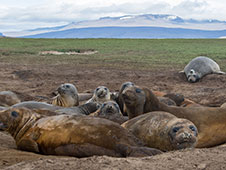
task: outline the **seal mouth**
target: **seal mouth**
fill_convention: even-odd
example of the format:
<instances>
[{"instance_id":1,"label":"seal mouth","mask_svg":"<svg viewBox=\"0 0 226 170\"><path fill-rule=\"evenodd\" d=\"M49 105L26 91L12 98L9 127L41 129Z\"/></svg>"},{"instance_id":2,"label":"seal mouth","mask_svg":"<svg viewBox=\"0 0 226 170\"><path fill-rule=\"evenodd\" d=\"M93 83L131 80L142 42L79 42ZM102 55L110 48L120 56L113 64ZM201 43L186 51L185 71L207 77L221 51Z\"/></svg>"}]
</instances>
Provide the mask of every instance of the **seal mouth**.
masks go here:
<instances>
[{"instance_id":1,"label":"seal mouth","mask_svg":"<svg viewBox=\"0 0 226 170\"><path fill-rule=\"evenodd\" d=\"M9 127L6 125L2 122L0 122L0 131L3 131L7 129Z\"/></svg>"}]
</instances>

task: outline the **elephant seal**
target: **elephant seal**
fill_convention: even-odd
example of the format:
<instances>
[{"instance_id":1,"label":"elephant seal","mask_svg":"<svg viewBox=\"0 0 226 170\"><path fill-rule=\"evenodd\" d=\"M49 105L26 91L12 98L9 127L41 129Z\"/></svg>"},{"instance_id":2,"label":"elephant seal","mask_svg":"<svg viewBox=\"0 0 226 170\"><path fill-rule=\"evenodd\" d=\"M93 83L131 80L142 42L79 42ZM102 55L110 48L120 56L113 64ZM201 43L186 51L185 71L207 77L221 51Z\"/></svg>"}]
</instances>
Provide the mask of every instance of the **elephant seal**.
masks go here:
<instances>
[{"instance_id":1,"label":"elephant seal","mask_svg":"<svg viewBox=\"0 0 226 170\"><path fill-rule=\"evenodd\" d=\"M183 71L181 71L181 73L184 72L186 76L188 81L192 83L194 83L196 82L204 76L208 74L226 74L226 73L221 71L219 66L216 62L209 58L204 56L200 56L191 60L185 67Z\"/></svg>"},{"instance_id":2,"label":"elephant seal","mask_svg":"<svg viewBox=\"0 0 226 170\"><path fill-rule=\"evenodd\" d=\"M112 100L111 99L111 94L108 88L104 86L98 86L94 91L94 93L91 99L86 102L86 103L93 102L97 102L101 104L102 104L106 101Z\"/></svg>"},{"instance_id":3,"label":"elephant seal","mask_svg":"<svg viewBox=\"0 0 226 170\"><path fill-rule=\"evenodd\" d=\"M19 98L14 92L10 91L1 91L0 94L0 106L6 107L11 106L17 103L21 102L21 100Z\"/></svg>"},{"instance_id":4,"label":"elephant seal","mask_svg":"<svg viewBox=\"0 0 226 170\"><path fill-rule=\"evenodd\" d=\"M127 121L121 125L127 129L144 142L146 146L159 149L163 151L168 151L195 147L197 140L198 132L196 126L190 121L186 119L181 119L169 113L161 111L153 111L155 112L150 112L136 117Z\"/></svg>"},{"instance_id":5,"label":"elephant seal","mask_svg":"<svg viewBox=\"0 0 226 170\"><path fill-rule=\"evenodd\" d=\"M103 118L108 119L110 120L118 123L121 124L128 120L128 117L122 115L122 114L117 103L113 101L106 101L108 102L104 102L96 112L89 114L92 116L100 117Z\"/></svg>"},{"instance_id":6,"label":"elephant seal","mask_svg":"<svg viewBox=\"0 0 226 170\"><path fill-rule=\"evenodd\" d=\"M136 85L132 82L128 82L130 81L123 83L120 87L119 91L118 96L115 100L118 104L121 111L124 116L128 116L128 113L127 115L125 108L124 110L124 105L122 95L123 90L124 90L128 87L130 87Z\"/></svg>"},{"instance_id":7,"label":"elephant seal","mask_svg":"<svg viewBox=\"0 0 226 170\"><path fill-rule=\"evenodd\" d=\"M58 88L57 90L58 94L58 95L53 98L51 104L64 107L69 107L78 106L79 104L79 100L77 88L72 84L68 83L64 83L66 84L61 84Z\"/></svg>"},{"instance_id":8,"label":"elephant seal","mask_svg":"<svg viewBox=\"0 0 226 170\"><path fill-rule=\"evenodd\" d=\"M168 112L174 115L179 118L187 119L194 123L197 128L199 133L198 138L198 142L196 146L197 148L210 147L215 146L226 142L226 131L224 130L226 127L226 108L216 107L205 107L201 106L191 107L186 107L168 106L163 103L159 102L159 101L152 91L147 88L143 88L136 86L127 88L124 92L123 96L126 101L126 108L129 113L129 118L135 117L144 113L155 111L163 111ZM133 104L137 104L135 108Z\"/></svg>"},{"instance_id":9,"label":"elephant seal","mask_svg":"<svg viewBox=\"0 0 226 170\"><path fill-rule=\"evenodd\" d=\"M10 133L15 140L18 149L48 155L58 155L80 157L84 157L96 155L105 155L118 157L137 156L149 156L161 153L160 150L143 147L141 141L118 124L108 120L100 118L87 116L64 115L50 116L42 116L28 109L22 108L15 108L2 111L0 111L0 128Z\"/></svg>"},{"instance_id":10,"label":"elephant seal","mask_svg":"<svg viewBox=\"0 0 226 170\"><path fill-rule=\"evenodd\" d=\"M53 111L55 115L56 113L61 114L84 115L88 115L91 113L95 112L100 106L98 103L93 103L95 102L84 104L79 106L73 107L66 107L68 108L52 105L44 102L30 101L26 101L10 106L13 108L20 108L24 107L33 110L35 110L40 113L52 114Z\"/></svg>"}]
</instances>

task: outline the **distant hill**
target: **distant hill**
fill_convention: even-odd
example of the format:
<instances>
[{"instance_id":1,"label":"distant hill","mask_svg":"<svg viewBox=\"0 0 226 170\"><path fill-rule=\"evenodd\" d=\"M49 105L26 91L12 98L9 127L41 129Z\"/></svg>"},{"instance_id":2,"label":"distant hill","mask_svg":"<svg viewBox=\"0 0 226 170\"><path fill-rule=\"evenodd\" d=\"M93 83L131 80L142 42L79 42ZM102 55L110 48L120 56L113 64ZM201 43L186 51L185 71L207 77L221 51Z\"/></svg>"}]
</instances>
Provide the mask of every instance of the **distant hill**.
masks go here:
<instances>
[{"instance_id":1,"label":"distant hill","mask_svg":"<svg viewBox=\"0 0 226 170\"><path fill-rule=\"evenodd\" d=\"M186 29L178 28L174 28L152 27L95 27L93 28L84 28L72 29L61 31L52 32L46 33L27 36L22 37L25 38L156 38L208 38L218 38L222 37L226 35L226 30L215 31L203 30Z\"/></svg>"},{"instance_id":2,"label":"distant hill","mask_svg":"<svg viewBox=\"0 0 226 170\"><path fill-rule=\"evenodd\" d=\"M6 36L13 37L48 38L214 38L225 37L226 21L212 20L204 20L184 19L180 17L173 15L149 14L142 15L128 15L117 17L106 17L100 18L96 20L86 20L78 22L73 22L69 24L61 26L55 27L38 28L36 29L28 30L17 32L10 32L2 33Z\"/></svg>"}]
</instances>

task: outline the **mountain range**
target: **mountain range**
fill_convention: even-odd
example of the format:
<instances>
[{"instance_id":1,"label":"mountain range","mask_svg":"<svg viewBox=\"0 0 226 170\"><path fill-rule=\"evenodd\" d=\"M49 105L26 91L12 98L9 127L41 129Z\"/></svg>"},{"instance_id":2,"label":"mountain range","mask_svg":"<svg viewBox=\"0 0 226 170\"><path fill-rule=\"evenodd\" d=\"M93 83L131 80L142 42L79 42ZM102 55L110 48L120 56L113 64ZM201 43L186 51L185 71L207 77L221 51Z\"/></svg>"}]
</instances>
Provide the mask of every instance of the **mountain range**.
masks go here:
<instances>
[{"instance_id":1,"label":"mountain range","mask_svg":"<svg viewBox=\"0 0 226 170\"><path fill-rule=\"evenodd\" d=\"M173 15L164 15L146 14L144 15L127 15L119 17L106 17L100 18L96 20L89 20L77 22L73 22L67 25L55 27L39 28L35 29L16 32L3 32L4 36L14 37L33 38L226 38L226 21L212 20L206 20L184 19L180 17Z\"/></svg>"}]
</instances>

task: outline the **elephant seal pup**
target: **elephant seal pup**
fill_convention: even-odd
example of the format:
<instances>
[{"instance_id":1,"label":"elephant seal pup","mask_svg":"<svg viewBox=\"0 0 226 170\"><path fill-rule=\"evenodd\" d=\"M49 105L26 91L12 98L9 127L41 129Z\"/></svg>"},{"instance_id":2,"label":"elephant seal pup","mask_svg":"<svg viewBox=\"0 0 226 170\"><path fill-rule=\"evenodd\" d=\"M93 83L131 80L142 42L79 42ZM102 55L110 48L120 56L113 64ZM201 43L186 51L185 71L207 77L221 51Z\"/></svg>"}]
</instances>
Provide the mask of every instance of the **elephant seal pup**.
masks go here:
<instances>
[{"instance_id":1,"label":"elephant seal pup","mask_svg":"<svg viewBox=\"0 0 226 170\"><path fill-rule=\"evenodd\" d=\"M2 106L6 107L11 106L17 103L21 102L21 101L15 93L11 91L1 91L0 94L0 106Z\"/></svg>"},{"instance_id":2,"label":"elephant seal pup","mask_svg":"<svg viewBox=\"0 0 226 170\"><path fill-rule=\"evenodd\" d=\"M81 115L88 115L91 113L95 112L100 106L98 103L93 103L95 102L84 104L79 106L71 107L66 107L68 108L53 105L43 102L31 101L27 101L25 102L21 102L10 107L15 108L19 108L24 107L33 110L35 110L40 113L45 113L51 115L53 111L54 112L53 114L59 113L57 114L64 114Z\"/></svg>"},{"instance_id":3,"label":"elephant seal pup","mask_svg":"<svg viewBox=\"0 0 226 170\"><path fill-rule=\"evenodd\" d=\"M96 112L89 114L92 116L100 117L103 118L108 119L114 122L116 122L120 124L121 124L128 120L128 117L122 115L122 114L117 103L113 101L106 101L108 102L104 102Z\"/></svg>"},{"instance_id":4,"label":"elephant seal pup","mask_svg":"<svg viewBox=\"0 0 226 170\"><path fill-rule=\"evenodd\" d=\"M80 157L84 157L96 155L105 155L118 157L135 156L149 156L160 153L162 151L145 147L141 147L142 145L138 139L118 124L108 120L95 117L85 116L64 115L50 116L42 116L35 113L31 110L23 108L15 108L2 111L0 111L0 128L10 133L16 141L17 148L21 150L34 152L49 155L59 155Z\"/></svg>"},{"instance_id":5,"label":"elephant seal pup","mask_svg":"<svg viewBox=\"0 0 226 170\"><path fill-rule=\"evenodd\" d=\"M53 98L51 104L64 107L69 107L78 106L79 104L79 100L77 88L72 84L68 83L64 83L66 84L61 84L58 88L57 90L58 94L58 95Z\"/></svg>"},{"instance_id":6,"label":"elephant seal pup","mask_svg":"<svg viewBox=\"0 0 226 170\"><path fill-rule=\"evenodd\" d=\"M185 67L183 71L181 71L181 73L184 72L186 76L188 81L193 83L196 82L204 76L208 74L226 74L225 72L220 71L220 67L219 66L216 62L209 58L204 56L200 56L191 60Z\"/></svg>"},{"instance_id":7,"label":"elephant seal pup","mask_svg":"<svg viewBox=\"0 0 226 170\"><path fill-rule=\"evenodd\" d=\"M144 142L146 146L156 148L165 151L175 150L189 148L194 148L197 142L198 131L194 124L190 121L186 119L181 119L169 113L160 111L156 111L154 112L150 112L146 114L141 115L129 120L121 125L127 129Z\"/></svg>"},{"instance_id":8,"label":"elephant seal pup","mask_svg":"<svg viewBox=\"0 0 226 170\"><path fill-rule=\"evenodd\" d=\"M125 91L123 96L126 101L126 106L130 116L128 117L134 117L140 115L144 113L155 111L163 111L168 112L174 115L179 118L187 119L194 123L197 128L199 133L198 138L198 142L196 146L197 148L210 147L215 146L226 142L226 131L223 129L226 129L226 108L216 107L205 107L201 106L191 107L186 107L168 106L163 103L159 102L157 98L152 92L152 91L147 88L141 88L137 86L133 87L130 87ZM134 112L134 107L133 103L137 104Z\"/></svg>"},{"instance_id":9,"label":"elephant seal pup","mask_svg":"<svg viewBox=\"0 0 226 170\"><path fill-rule=\"evenodd\" d=\"M108 88L104 86L98 86L94 91L92 98L85 103L94 102L96 102L102 104L106 101L110 101L111 99L111 94Z\"/></svg>"}]
</instances>

